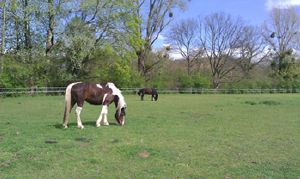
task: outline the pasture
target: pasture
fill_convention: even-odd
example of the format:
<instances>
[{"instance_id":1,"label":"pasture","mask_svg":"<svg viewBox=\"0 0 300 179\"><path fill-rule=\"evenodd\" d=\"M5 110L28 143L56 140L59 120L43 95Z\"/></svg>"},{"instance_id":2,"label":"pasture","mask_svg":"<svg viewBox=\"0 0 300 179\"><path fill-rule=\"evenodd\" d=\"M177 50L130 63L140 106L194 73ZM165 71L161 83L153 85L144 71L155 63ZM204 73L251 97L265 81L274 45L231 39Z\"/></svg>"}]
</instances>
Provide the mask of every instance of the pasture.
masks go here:
<instances>
[{"instance_id":1,"label":"pasture","mask_svg":"<svg viewBox=\"0 0 300 179\"><path fill-rule=\"evenodd\" d=\"M102 106L85 105L81 114L82 121L86 128L82 130L76 128L76 121L73 107L68 130L62 128L62 121L64 106L64 96L26 96L10 98L0 98L0 178L300 178L300 94L292 94L203 95L181 94L160 95L157 102L150 101L150 96L145 96L145 101L140 101L140 97L136 95L124 95L128 106L125 127L117 126L113 116L115 110L113 104L109 108L108 120L111 126L96 128L95 123Z\"/></svg>"}]
</instances>

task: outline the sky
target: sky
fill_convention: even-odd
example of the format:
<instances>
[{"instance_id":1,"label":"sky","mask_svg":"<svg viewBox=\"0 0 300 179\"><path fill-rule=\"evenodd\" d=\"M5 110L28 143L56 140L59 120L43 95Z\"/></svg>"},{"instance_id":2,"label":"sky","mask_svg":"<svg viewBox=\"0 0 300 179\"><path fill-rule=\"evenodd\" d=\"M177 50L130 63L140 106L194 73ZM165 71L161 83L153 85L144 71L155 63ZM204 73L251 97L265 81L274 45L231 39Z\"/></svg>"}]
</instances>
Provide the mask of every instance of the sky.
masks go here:
<instances>
[{"instance_id":1,"label":"sky","mask_svg":"<svg viewBox=\"0 0 300 179\"><path fill-rule=\"evenodd\" d=\"M217 12L224 12L229 14L235 17L241 17L246 24L255 25L261 25L265 21L269 19L270 12L272 8L280 8L295 7L300 15L300 0L191 0L184 11L174 11L174 22L179 21L183 19L192 18L203 17L210 14ZM164 43L164 36L162 32L157 42L155 43L155 47L162 47Z\"/></svg>"}]
</instances>

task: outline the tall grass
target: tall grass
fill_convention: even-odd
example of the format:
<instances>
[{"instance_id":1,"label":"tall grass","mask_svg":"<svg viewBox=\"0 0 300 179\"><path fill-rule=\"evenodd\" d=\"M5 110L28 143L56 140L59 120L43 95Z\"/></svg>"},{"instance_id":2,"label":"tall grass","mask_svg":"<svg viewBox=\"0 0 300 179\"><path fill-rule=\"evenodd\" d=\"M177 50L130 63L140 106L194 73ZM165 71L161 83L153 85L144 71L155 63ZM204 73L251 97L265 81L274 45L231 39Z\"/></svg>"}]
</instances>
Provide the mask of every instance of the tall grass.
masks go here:
<instances>
[{"instance_id":1,"label":"tall grass","mask_svg":"<svg viewBox=\"0 0 300 179\"><path fill-rule=\"evenodd\" d=\"M123 127L117 126L113 116L114 112L114 105L109 106L109 121L111 125L107 127L95 128L95 122L101 110L100 106L85 104L82 113L82 121L85 126L84 130L77 129L75 116L73 110L68 129L61 129L64 105L64 96L47 96L4 98L0 98L0 178L300 178L300 172L300 109L300 94L226 95L160 95L158 102L150 102L150 96L145 96L145 101L140 101L138 96L128 95L124 96L128 105L126 123Z\"/></svg>"}]
</instances>

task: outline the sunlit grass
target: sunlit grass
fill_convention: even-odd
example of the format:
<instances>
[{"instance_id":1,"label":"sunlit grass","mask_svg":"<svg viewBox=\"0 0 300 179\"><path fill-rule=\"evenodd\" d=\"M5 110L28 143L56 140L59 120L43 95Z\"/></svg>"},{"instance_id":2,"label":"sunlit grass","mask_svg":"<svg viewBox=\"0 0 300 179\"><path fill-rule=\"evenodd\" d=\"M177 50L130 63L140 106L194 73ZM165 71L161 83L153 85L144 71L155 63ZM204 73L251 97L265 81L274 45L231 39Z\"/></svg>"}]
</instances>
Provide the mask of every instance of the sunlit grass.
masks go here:
<instances>
[{"instance_id":1,"label":"sunlit grass","mask_svg":"<svg viewBox=\"0 0 300 179\"><path fill-rule=\"evenodd\" d=\"M150 102L150 96L145 96L145 101L139 101L139 96L125 95L128 108L125 127L119 127L113 117L114 113L113 104L109 109L109 120L111 126L96 128L94 124L102 107L85 104L82 113L82 119L85 129L81 130L76 128L74 109L71 115L69 129L61 129L64 105L64 96L40 96L30 97L0 98L0 178L300 178L300 109L300 95L296 94L231 95L176 95L160 95L158 102Z\"/></svg>"}]
</instances>

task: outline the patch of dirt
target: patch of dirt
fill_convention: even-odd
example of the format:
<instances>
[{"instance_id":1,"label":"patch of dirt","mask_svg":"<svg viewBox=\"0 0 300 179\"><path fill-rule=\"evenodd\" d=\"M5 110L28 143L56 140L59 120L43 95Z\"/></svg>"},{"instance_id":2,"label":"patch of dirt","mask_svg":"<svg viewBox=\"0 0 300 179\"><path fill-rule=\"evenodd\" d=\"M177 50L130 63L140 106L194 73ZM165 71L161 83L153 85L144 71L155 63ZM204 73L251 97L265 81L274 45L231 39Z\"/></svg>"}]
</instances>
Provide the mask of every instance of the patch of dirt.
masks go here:
<instances>
[{"instance_id":1,"label":"patch of dirt","mask_svg":"<svg viewBox=\"0 0 300 179\"><path fill-rule=\"evenodd\" d=\"M150 154L148 151L144 150L144 151L138 153L138 156L142 158L147 158L151 155Z\"/></svg>"}]
</instances>

